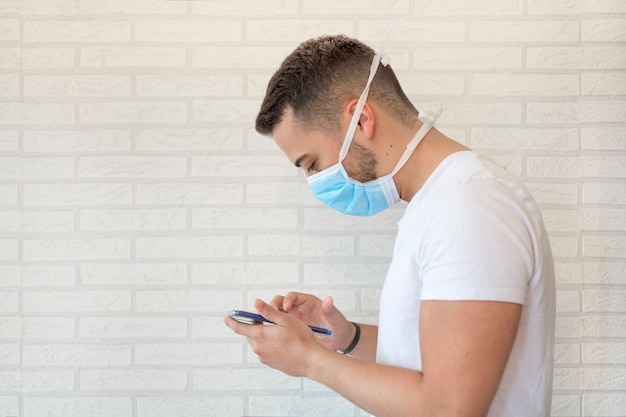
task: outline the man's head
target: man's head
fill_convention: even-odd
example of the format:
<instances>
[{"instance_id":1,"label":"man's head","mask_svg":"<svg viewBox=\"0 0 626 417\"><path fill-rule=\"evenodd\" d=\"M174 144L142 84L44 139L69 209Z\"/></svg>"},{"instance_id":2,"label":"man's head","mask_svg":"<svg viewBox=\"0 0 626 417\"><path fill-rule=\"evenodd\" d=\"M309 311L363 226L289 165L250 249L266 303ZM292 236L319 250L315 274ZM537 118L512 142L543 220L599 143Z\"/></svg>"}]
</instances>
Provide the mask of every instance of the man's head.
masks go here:
<instances>
[{"instance_id":1,"label":"man's head","mask_svg":"<svg viewBox=\"0 0 626 417\"><path fill-rule=\"evenodd\" d=\"M256 120L256 129L260 134L271 135L275 127L282 119L287 109L291 110L294 117L305 131L317 131L338 137L342 137L340 130L340 117L343 106L351 100L358 98L366 84L371 63L375 53L371 48L359 41L342 35L326 36L305 41L285 59L268 84L266 95ZM375 102L384 110L406 125L410 124L417 112L402 90L391 67L380 65L370 88L368 100Z\"/></svg>"}]
</instances>

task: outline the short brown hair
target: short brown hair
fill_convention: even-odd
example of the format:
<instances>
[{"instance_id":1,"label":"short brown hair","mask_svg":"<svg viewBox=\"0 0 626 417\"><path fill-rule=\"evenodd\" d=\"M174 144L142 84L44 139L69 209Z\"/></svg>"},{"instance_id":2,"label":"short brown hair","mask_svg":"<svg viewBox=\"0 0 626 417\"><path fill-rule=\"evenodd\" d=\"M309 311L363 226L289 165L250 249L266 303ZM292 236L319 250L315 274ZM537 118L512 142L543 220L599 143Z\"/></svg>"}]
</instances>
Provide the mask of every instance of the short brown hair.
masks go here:
<instances>
[{"instance_id":1,"label":"short brown hair","mask_svg":"<svg viewBox=\"0 0 626 417\"><path fill-rule=\"evenodd\" d=\"M337 132L339 128L340 108L348 101L359 97L366 84L372 60L375 54L373 49L361 42L343 35L318 37L304 42L289 55L285 59L268 84L266 94L256 119L256 130L263 135L271 135L276 124L280 122L286 108L290 106L295 117L305 129L314 129L328 133ZM374 101L401 121L408 123L411 118L417 111L403 91L391 67L380 65L370 88L368 99Z\"/></svg>"}]
</instances>

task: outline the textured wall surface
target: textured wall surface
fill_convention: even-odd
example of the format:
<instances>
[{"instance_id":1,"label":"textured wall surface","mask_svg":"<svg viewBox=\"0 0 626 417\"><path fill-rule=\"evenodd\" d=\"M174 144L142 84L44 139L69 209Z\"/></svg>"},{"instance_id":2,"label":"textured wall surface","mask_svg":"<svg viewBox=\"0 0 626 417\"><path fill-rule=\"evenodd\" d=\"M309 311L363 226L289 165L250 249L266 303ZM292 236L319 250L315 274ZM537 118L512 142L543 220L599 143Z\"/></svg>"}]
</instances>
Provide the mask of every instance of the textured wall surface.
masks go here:
<instances>
[{"instance_id":1,"label":"textured wall surface","mask_svg":"<svg viewBox=\"0 0 626 417\"><path fill-rule=\"evenodd\" d=\"M275 0L0 0L0 417L124 417L363 416L363 412L320 385L284 376L259 364L243 339L231 335L220 319L228 309L250 307L253 299L296 289L333 297L350 318L376 323L380 289L389 260L401 205L369 220L338 216L315 201L302 177L268 138L256 135L252 124L268 79L280 62L300 41L322 34L343 33L360 38L376 48L399 15L408 18L389 46L390 60L412 100L421 108L444 108L438 127L447 134L495 159L523 179L540 203L552 240L558 275L558 316L553 416L626 416L626 3L622 0L399 0L395 1Z\"/></svg>"}]
</instances>

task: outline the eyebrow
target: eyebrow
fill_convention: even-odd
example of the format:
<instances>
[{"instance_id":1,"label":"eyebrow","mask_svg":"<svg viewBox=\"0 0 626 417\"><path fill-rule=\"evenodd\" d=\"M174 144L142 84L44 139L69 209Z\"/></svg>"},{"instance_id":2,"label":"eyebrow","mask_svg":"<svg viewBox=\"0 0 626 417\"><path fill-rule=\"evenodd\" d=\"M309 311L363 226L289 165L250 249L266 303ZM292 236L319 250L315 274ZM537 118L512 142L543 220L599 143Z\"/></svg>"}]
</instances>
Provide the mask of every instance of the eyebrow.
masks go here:
<instances>
[{"instance_id":1,"label":"eyebrow","mask_svg":"<svg viewBox=\"0 0 626 417\"><path fill-rule=\"evenodd\" d=\"M295 167L300 168L301 166L302 161L308 156L305 154L296 159L296 161L294 163Z\"/></svg>"}]
</instances>

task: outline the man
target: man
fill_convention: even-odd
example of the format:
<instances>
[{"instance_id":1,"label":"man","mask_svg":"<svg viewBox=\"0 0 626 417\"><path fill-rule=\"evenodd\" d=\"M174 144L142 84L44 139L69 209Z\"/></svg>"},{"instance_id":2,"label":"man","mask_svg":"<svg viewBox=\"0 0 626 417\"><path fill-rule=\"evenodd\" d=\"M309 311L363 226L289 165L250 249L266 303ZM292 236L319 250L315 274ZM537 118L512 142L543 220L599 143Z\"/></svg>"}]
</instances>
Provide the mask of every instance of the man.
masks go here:
<instances>
[{"instance_id":1,"label":"man","mask_svg":"<svg viewBox=\"0 0 626 417\"><path fill-rule=\"evenodd\" d=\"M303 376L322 383L375 416L432 416L546 417L550 415L555 307L554 269L549 244L539 211L526 189L506 171L431 127L438 115L414 109L385 59L357 40L342 36L330 36L306 41L287 57L271 80L255 125L259 133L271 135L293 164L304 170L314 195L334 209L350 215L373 215L402 199L409 203L400 222L392 260L381 295L379 326L351 324L333 305L333 300L295 292L273 298L271 305L256 299L255 309L277 326L249 326L225 317L226 324L235 332L246 337L261 362L293 376ZM305 324L333 328L333 337L318 338Z\"/></svg>"}]
</instances>

